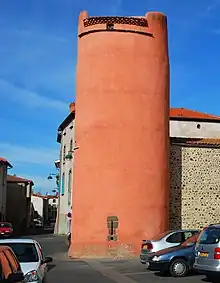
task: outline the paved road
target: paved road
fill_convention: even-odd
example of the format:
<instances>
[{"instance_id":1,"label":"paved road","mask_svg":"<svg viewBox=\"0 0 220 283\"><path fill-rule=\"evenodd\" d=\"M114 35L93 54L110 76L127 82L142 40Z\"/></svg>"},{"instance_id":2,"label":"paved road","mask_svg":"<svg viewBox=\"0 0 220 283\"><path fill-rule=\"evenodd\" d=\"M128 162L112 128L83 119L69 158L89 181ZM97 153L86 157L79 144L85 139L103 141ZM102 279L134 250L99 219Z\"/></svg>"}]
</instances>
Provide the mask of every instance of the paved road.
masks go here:
<instances>
[{"instance_id":1,"label":"paved road","mask_svg":"<svg viewBox=\"0 0 220 283\"><path fill-rule=\"evenodd\" d=\"M43 235L41 236L33 236L39 241L43 247L46 255L54 257L54 261L48 274L48 283L60 283L63 279L67 283L74 283L72 282L83 283L93 282L100 283L170 283L174 282L185 283L201 283L206 282L203 276L191 276L184 278L177 279L169 277L162 277L152 272L146 271L144 265L140 264L139 259L125 260L69 260L67 256L67 243L64 237L49 235Z\"/></svg>"}]
</instances>

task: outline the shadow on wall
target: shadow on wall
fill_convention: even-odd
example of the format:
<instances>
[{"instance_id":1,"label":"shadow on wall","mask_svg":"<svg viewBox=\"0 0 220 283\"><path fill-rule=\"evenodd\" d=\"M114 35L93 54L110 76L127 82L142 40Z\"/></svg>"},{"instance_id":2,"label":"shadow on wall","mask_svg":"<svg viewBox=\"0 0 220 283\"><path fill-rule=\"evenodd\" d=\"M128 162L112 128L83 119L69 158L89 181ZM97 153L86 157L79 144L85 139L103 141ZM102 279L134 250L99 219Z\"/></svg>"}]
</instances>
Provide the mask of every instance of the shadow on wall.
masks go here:
<instances>
[{"instance_id":1,"label":"shadow on wall","mask_svg":"<svg viewBox=\"0 0 220 283\"><path fill-rule=\"evenodd\" d=\"M181 229L182 227L182 148L180 145L172 144L172 142L171 141L170 152L170 213L169 217L170 229Z\"/></svg>"}]
</instances>

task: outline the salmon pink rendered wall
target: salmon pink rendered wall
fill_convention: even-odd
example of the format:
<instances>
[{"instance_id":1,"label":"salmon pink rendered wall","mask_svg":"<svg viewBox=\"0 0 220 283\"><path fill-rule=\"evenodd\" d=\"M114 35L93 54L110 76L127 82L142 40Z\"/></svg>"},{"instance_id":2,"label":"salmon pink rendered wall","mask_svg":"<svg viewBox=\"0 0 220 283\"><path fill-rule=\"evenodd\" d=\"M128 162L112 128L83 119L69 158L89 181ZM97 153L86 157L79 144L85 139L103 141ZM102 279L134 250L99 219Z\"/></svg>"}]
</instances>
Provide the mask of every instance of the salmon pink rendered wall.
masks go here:
<instances>
[{"instance_id":1,"label":"salmon pink rendered wall","mask_svg":"<svg viewBox=\"0 0 220 283\"><path fill-rule=\"evenodd\" d=\"M99 256L104 257L109 256L138 254L141 240L145 238L150 238L168 228L169 188L169 70L167 27L167 20L164 14L156 12L149 12L143 17L91 17L84 11L79 15L78 40L78 54L76 100L76 121L75 130L77 150L75 152L72 209L72 241L69 253L71 257L86 256L90 257Z\"/></svg>"}]
</instances>

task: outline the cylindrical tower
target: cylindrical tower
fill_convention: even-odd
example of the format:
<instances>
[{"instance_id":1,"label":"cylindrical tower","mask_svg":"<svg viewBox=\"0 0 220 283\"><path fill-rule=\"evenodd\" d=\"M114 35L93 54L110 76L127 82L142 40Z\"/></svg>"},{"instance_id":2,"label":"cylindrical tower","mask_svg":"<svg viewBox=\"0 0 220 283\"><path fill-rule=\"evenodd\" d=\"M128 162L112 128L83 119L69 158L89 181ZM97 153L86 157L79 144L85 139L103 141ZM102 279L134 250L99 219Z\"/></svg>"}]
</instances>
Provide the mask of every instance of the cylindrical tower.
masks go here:
<instances>
[{"instance_id":1,"label":"cylindrical tower","mask_svg":"<svg viewBox=\"0 0 220 283\"><path fill-rule=\"evenodd\" d=\"M76 119L75 130L76 144L74 170L74 178L72 208L72 242L69 255L73 257L88 256L128 255L139 252L141 239L150 238L168 228L169 193L169 69L167 27L166 16L160 13L154 12L147 13L145 17L88 17L87 12L82 12L79 18L78 39L78 51L76 101Z\"/></svg>"}]
</instances>

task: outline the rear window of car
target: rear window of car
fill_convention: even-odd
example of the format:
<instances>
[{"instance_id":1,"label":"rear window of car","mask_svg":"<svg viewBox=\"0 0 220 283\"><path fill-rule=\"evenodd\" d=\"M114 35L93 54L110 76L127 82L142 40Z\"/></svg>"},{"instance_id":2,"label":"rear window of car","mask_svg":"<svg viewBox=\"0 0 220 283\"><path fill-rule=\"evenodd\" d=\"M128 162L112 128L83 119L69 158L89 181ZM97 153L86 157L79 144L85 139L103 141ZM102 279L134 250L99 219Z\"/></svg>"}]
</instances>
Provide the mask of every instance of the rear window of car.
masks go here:
<instances>
[{"instance_id":1,"label":"rear window of car","mask_svg":"<svg viewBox=\"0 0 220 283\"><path fill-rule=\"evenodd\" d=\"M13 226L9 223L0 223L0 228L10 228Z\"/></svg>"},{"instance_id":2,"label":"rear window of car","mask_svg":"<svg viewBox=\"0 0 220 283\"><path fill-rule=\"evenodd\" d=\"M17 243L3 242L5 243L1 243L0 245L6 245L10 247L13 251L18 259L19 262L22 263L33 262L37 262L39 261L39 257L34 243Z\"/></svg>"},{"instance_id":3,"label":"rear window of car","mask_svg":"<svg viewBox=\"0 0 220 283\"><path fill-rule=\"evenodd\" d=\"M156 241L160 240L170 233L170 231L166 231L166 232L161 233L152 238L151 240Z\"/></svg>"},{"instance_id":4,"label":"rear window of car","mask_svg":"<svg viewBox=\"0 0 220 283\"><path fill-rule=\"evenodd\" d=\"M220 239L220 229L218 228L212 227L214 228L207 228L204 230L203 231L200 235L198 239L197 243L202 244L214 244L219 243Z\"/></svg>"}]
</instances>

